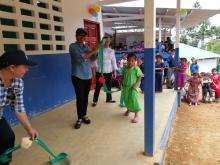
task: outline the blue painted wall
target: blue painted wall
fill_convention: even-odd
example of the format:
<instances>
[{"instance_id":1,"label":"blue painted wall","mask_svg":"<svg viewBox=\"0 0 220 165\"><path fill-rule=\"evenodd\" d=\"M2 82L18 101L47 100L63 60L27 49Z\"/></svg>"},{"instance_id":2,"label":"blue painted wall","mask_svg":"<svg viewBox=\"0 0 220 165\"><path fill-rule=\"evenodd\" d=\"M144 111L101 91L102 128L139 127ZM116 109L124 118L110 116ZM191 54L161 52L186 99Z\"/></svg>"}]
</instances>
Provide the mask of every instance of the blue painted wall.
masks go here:
<instances>
[{"instance_id":1,"label":"blue painted wall","mask_svg":"<svg viewBox=\"0 0 220 165\"><path fill-rule=\"evenodd\" d=\"M25 76L23 79L25 84L24 91L24 101L27 113L30 118L37 116L52 109L53 108L61 105L74 99L75 95L71 80L71 63L69 54L57 54L55 55L33 55L29 57L32 60L37 62L38 64L37 66L30 68L29 72ZM12 126L18 123L16 119L10 110L6 110L4 116Z\"/></svg>"}]
</instances>

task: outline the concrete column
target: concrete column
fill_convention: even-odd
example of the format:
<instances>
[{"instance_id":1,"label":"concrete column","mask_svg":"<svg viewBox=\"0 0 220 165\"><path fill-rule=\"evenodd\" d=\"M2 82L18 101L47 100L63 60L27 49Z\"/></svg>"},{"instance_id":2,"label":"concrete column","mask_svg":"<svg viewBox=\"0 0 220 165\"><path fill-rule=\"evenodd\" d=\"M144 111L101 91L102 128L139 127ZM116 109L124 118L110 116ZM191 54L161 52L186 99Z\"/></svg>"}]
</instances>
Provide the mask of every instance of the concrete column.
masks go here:
<instances>
[{"instance_id":1,"label":"concrete column","mask_svg":"<svg viewBox=\"0 0 220 165\"><path fill-rule=\"evenodd\" d=\"M153 0L145 0L144 3L144 11L144 30L145 28L144 35L144 41L145 45L144 54L144 66L145 66L144 70L145 74L144 81L145 86L144 93L144 124L144 141L145 145L144 148L145 154L149 156L153 156L154 155L155 145L155 96L155 36L156 18L156 14L155 1Z\"/></svg>"},{"instance_id":2,"label":"concrete column","mask_svg":"<svg viewBox=\"0 0 220 165\"><path fill-rule=\"evenodd\" d=\"M161 30L162 20L160 16L159 21L159 36L158 41L161 42Z\"/></svg>"},{"instance_id":3,"label":"concrete column","mask_svg":"<svg viewBox=\"0 0 220 165\"><path fill-rule=\"evenodd\" d=\"M179 48L180 36L179 38L180 34L180 14L181 4L181 0L177 0L177 4L176 11L177 9L176 22L176 41L175 46L176 50L175 61L175 65L177 68L179 61ZM177 89L177 82L178 76L177 72L175 72L175 89Z\"/></svg>"},{"instance_id":4,"label":"concrete column","mask_svg":"<svg viewBox=\"0 0 220 165\"><path fill-rule=\"evenodd\" d=\"M181 4L181 0L177 0L177 8L176 23L176 41L175 45L176 51L176 56L175 61L176 59L176 63L178 66L179 54L179 49L180 35L180 14Z\"/></svg>"}]
</instances>

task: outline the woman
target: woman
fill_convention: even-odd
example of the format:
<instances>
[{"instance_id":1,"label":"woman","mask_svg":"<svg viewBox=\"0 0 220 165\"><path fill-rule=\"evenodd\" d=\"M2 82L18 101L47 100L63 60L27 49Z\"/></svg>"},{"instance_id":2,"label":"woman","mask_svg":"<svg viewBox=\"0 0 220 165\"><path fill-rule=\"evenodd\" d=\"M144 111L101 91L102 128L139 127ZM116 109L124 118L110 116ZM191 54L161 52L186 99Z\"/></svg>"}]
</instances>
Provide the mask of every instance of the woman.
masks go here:
<instances>
[{"instance_id":1,"label":"woman","mask_svg":"<svg viewBox=\"0 0 220 165\"><path fill-rule=\"evenodd\" d=\"M75 89L76 97L76 102L78 119L74 125L75 129L79 129L81 126L82 121L86 124L90 124L91 120L85 115L87 115L88 97L90 89L92 76L92 71L91 67L90 60L95 60L96 58L97 52L97 48L92 51L90 51L89 47L84 44L86 37L87 33L84 29L80 28L79 27L76 31L76 42L71 44L70 43L69 50L71 58L72 68L72 82Z\"/></svg>"},{"instance_id":2,"label":"woman","mask_svg":"<svg viewBox=\"0 0 220 165\"><path fill-rule=\"evenodd\" d=\"M16 117L20 122L28 134L32 139L34 139L38 136L38 132L32 127L29 121L25 112L25 108L23 102L23 89L24 87L22 78L26 73L28 71L28 67L26 66L32 66L37 64L27 59L27 57L23 51L19 50L14 50L12 51L6 51L0 58L0 154L4 153L8 148L14 147L15 137L13 130L11 128L3 116L3 113L5 106L10 104L12 110L13 110ZM5 165L9 164L9 162L5 164L4 164L0 162L0 165ZM12 155L9 155L10 159Z\"/></svg>"},{"instance_id":3,"label":"woman","mask_svg":"<svg viewBox=\"0 0 220 165\"><path fill-rule=\"evenodd\" d=\"M117 76L116 69L117 71L117 66L115 56L115 52L113 49L109 48L110 42L111 42L110 37L105 37L102 39L106 39L106 42L104 46L103 59L103 71L106 82L105 82L107 87L109 91L111 91L112 83L112 73L115 79ZM100 91L102 84L100 84L99 79L101 76L101 67L100 62L98 59L96 62L96 86L93 98L93 102L92 106L96 106L96 104L97 104ZM107 93L106 96L106 102L109 103L115 103L114 99L113 101L112 99L112 95L109 93Z\"/></svg>"}]
</instances>

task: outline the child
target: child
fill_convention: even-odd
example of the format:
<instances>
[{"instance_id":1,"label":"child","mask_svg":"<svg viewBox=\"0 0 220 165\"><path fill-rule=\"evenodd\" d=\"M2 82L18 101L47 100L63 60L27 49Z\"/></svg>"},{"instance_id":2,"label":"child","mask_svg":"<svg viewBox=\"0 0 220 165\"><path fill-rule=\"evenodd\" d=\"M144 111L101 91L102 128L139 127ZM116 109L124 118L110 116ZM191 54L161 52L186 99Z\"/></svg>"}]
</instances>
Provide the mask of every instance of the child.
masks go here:
<instances>
[{"instance_id":1,"label":"child","mask_svg":"<svg viewBox=\"0 0 220 165\"><path fill-rule=\"evenodd\" d=\"M217 70L218 69L214 68L212 70L212 76L211 74L210 78L212 81L211 87L215 92L215 96L217 100L220 98L220 77L217 72Z\"/></svg>"},{"instance_id":2,"label":"child","mask_svg":"<svg viewBox=\"0 0 220 165\"><path fill-rule=\"evenodd\" d=\"M180 61L180 63L178 67L178 74L177 87L181 89L185 86L185 84L187 77L186 70L187 72L187 59L185 58L181 58Z\"/></svg>"},{"instance_id":3,"label":"child","mask_svg":"<svg viewBox=\"0 0 220 165\"><path fill-rule=\"evenodd\" d=\"M202 83L202 79L200 77L199 73L193 73L192 77L188 80L189 85L187 93L187 97L189 104L189 105L193 105L191 104L194 103L196 107L198 105L199 101L199 85L203 84Z\"/></svg>"},{"instance_id":4,"label":"child","mask_svg":"<svg viewBox=\"0 0 220 165\"><path fill-rule=\"evenodd\" d=\"M211 76L207 73L204 73L202 85L203 101L206 102L207 102L211 103L213 100L213 92L211 88L211 86L212 80L208 77Z\"/></svg>"},{"instance_id":5,"label":"child","mask_svg":"<svg viewBox=\"0 0 220 165\"><path fill-rule=\"evenodd\" d=\"M138 123L139 119L138 112L142 110L141 109L138 99L138 91L140 83L142 77L142 73L139 67L135 66L135 65L137 58L135 54L136 53L129 53L127 59L127 66L123 68L123 79L122 83L123 87L122 94L124 101L126 108L127 106L127 111L125 112L125 116L129 116L130 111L135 113L134 119L133 117L132 121L134 123Z\"/></svg>"},{"instance_id":6,"label":"child","mask_svg":"<svg viewBox=\"0 0 220 165\"><path fill-rule=\"evenodd\" d=\"M199 73L199 67L197 63L197 61L194 57L190 60L192 60L192 64L190 66L191 75L193 75L193 73Z\"/></svg>"},{"instance_id":7,"label":"child","mask_svg":"<svg viewBox=\"0 0 220 165\"><path fill-rule=\"evenodd\" d=\"M141 81L140 85L141 93L144 93L144 76L143 74ZM142 64L139 66L142 72L144 75L144 59L142 59ZM142 56L142 58L143 58L143 57Z\"/></svg>"},{"instance_id":8,"label":"child","mask_svg":"<svg viewBox=\"0 0 220 165\"><path fill-rule=\"evenodd\" d=\"M156 68L155 73L155 91L158 92L162 92L163 86L163 71L165 67L164 63L162 61L162 56L160 55L156 55L156 59L155 68Z\"/></svg>"}]
</instances>

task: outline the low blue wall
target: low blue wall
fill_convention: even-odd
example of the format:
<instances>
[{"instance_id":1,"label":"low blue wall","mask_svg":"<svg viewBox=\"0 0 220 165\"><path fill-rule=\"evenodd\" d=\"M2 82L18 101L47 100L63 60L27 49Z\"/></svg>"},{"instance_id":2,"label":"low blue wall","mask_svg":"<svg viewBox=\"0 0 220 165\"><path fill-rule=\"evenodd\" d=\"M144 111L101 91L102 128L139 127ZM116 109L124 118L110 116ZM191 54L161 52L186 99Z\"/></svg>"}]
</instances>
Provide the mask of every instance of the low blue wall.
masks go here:
<instances>
[{"instance_id":1,"label":"low blue wall","mask_svg":"<svg viewBox=\"0 0 220 165\"><path fill-rule=\"evenodd\" d=\"M30 69L23 79L25 84L24 93L24 101L27 113L30 118L37 116L43 113L48 111L53 108L61 105L74 99L75 95L71 80L71 65L70 58L69 54L58 54L54 55L34 55L29 57L31 60L36 61L38 65ZM5 117L12 126L18 123L11 110L7 110L3 112Z\"/></svg>"}]
</instances>

